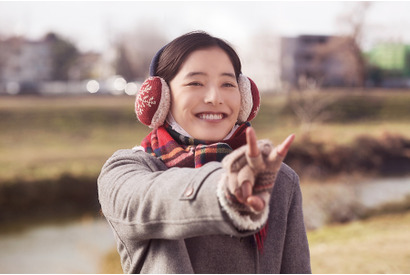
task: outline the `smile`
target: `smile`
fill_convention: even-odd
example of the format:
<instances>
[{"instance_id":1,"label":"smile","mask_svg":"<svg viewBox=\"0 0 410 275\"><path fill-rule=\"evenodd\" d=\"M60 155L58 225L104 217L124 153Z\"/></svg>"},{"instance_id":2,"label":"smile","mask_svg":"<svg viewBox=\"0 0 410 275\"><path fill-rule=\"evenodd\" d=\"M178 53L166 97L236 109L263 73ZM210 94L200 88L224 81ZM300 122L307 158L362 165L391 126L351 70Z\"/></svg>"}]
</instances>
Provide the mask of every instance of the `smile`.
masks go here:
<instances>
[{"instance_id":1,"label":"smile","mask_svg":"<svg viewBox=\"0 0 410 275\"><path fill-rule=\"evenodd\" d=\"M196 116L200 118L200 119L207 120L220 120L224 118L224 114L220 113L201 113Z\"/></svg>"}]
</instances>

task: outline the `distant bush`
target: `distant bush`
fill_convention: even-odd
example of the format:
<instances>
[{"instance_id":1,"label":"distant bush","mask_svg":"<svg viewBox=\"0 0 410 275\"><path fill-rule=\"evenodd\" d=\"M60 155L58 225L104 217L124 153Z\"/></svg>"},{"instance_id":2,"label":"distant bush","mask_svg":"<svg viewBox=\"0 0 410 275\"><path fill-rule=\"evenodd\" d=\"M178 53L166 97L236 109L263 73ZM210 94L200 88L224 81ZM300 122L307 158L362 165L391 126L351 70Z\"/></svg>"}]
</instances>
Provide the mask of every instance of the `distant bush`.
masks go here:
<instances>
[{"instance_id":1,"label":"distant bush","mask_svg":"<svg viewBox=\"0 0 410 275\"><path fill-rule=\"evenodd\" d=\"M325 122L346 122L362 120L410 120L410 92L401 91L401 92L394 91L374 92L370 91L366 92L353 92L347 90L338 92L326 91L321 91L314 96L306 95L306 101L312 101L311 105L325 97L334 100L330 100L329 104L324 105L321 111L327 114L326 117ZM291 105L291 101L287 101L279 113L283 116L295 116L294 111ZM267 97L265 97L266 101L271 100ZM265 105L271 105L268 101Z\"/></svg>"},{"instance_id":2,"label":"distant bush","mask_svg":"<svg viewBox=\"0 0 410 275\"><path fill-rule=\"evenodd\" d=\"M30 218L59 217L70 215L76 215L86 213L86 212L97 215L100 208L97 196L97 181L95 177L89 177L75 176L64 174L59 179L53 180L43 180L32 182L28 181L6 182L0 183L0 223L7 221L12 221L30 217Z\"/></svg>"},{"instance_id":3,"label":"distant bush","mask_svg":"<svg viewBox=\"0 0 410 275\"><path fill-rule=\"evenodd\" d=\"M318 178L340 174L353 173L369 174L378 176L401 175L410 174L410 139L398 135L386 134L383 137L377 138L365 135L360 136L348 146L344 145L333 145L329 146L322 142L314 142L308 139L302 141L292 146L285 160L291 167L297 171L299 175Z\"/></svg>"}]
</instances>

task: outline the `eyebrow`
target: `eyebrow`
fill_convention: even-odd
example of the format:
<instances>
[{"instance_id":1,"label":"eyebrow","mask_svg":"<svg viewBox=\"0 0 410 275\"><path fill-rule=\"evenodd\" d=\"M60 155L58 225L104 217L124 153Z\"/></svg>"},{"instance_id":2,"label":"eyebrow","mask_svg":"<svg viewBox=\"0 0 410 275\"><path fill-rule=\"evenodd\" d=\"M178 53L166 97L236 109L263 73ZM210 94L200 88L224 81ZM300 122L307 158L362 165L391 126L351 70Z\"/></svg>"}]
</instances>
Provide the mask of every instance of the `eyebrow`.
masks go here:
<instances>
[{"instance_id":1,"label":"eyebrow","mask_svg":"<svg viewBox=\"0 0 410 275\"><path fill-rule=\"evenodd\" d=\"M189 73L184 77L187 78L199 75L204 75L206 76L207 74L203 72L191 72ZM229 73L222 73L221 76L226 76L236 79L236 78L235 74Z\"/></svg>"}]
</instances>

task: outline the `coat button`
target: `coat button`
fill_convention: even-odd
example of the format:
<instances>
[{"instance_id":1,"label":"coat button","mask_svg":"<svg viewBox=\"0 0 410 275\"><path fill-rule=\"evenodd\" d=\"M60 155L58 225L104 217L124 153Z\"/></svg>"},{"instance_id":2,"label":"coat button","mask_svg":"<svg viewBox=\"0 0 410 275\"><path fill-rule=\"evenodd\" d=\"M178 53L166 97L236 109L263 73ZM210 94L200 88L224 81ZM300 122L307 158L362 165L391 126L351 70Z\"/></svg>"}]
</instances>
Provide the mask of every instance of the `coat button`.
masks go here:
<instances>
[{"instance_id":1,"label":"coat button","mask_svg":"<svg viewBox=\"0 0 410 275\"><path fill-rule=\"evenodd\" d=\"M190 187L186 189L184 194L186 197L190 197L194 192L194 188L192 187Z\"/></svg>"}]
</instances>

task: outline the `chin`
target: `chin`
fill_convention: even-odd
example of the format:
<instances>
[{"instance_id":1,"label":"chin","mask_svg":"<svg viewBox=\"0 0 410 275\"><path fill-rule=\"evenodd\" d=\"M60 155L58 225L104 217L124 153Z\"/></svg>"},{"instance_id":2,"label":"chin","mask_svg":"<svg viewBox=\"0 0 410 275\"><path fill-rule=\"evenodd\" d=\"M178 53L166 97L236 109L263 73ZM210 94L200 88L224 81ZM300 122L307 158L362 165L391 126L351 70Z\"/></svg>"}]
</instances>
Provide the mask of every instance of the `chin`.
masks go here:
<instances>
[{"instance_id":1,"label":"chin","mask_svg":"<svg viewBox=\"0 0 410 275\"><path fill-rule=\"evenodd\" d=\"M227 135L225 135L222 137L221 137L217 135L212 135L206 134L208 135L202 135L197 138L199 140L207 141L208 142L217 142L222 141L225 137Z\"/></svg>"}]
</instances>

